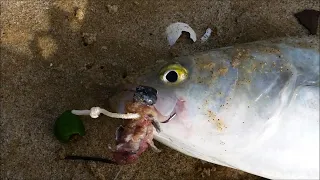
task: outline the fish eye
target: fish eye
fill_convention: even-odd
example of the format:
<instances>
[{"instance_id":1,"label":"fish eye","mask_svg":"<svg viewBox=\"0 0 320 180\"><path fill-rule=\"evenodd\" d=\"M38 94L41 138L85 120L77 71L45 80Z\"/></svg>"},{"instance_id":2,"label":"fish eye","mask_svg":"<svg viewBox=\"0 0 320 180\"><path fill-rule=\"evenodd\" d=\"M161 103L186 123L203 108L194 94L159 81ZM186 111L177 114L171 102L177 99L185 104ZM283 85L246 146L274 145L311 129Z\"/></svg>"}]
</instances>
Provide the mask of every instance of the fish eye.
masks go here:
<instances>
[{"instance_id":1,"label":"fish eye","mask_svg":"<svg viewBox=\"0 0 320 180\"><path fill-rule=\"evenodd\" d=\"M167 72L164 78L171 83L174 83L178 81L178 75L176 71L172 70L168 72Z\"/></svg>"},{"instance_id":2,"label":"fish eye","mask_svg":"<svg viewBox=\"0 0 320 180\"><path fill-rule=\"evenodd\" d=\"M184 67L177 63L176 63L165 66L161 69L160 73L160 77L163 82L169 84L177 84L182 82L187 78L188 72Z\"/></svg>"}]
</instances>

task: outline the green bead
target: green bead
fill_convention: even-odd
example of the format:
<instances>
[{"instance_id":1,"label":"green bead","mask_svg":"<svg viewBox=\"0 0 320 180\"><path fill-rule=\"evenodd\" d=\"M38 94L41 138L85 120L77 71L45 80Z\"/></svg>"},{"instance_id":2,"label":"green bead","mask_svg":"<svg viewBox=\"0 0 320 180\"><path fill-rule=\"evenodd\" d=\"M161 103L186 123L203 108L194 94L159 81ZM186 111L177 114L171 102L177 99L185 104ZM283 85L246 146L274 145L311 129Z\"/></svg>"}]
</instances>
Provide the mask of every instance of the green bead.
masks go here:
<instances>
[{"instance_id":1,"label":"green bead","mask_svg":"<svg viewBox=\"0 0 320 180\"><path fill-rule=\"evenodd\" d=\"M54 126L54 134L58 140L65 143L69 141L70 140L72 136L77 135L84 136L85 134L85 129L82 121L78 116L71 113L71 110L67 110L69 111L65 111L61 116L60 115L57 119Z\"/></svg>"}]
</instances>

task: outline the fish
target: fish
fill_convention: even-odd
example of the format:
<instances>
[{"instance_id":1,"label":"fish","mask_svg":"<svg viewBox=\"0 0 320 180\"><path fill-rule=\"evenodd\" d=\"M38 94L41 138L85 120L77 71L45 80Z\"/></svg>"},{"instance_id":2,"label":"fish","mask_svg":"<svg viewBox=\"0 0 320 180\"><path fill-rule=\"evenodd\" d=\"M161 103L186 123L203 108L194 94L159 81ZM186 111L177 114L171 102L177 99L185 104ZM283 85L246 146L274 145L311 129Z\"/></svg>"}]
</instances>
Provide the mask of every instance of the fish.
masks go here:
<instances>
[{"instance_id":1,"label":"fish","mask_svg":"<svg viewBox=\"0 0 320 180\"><path fill-rule=\"evenodd\" d=\"M319 40L317 36L301 36L299 37L285 37L256 41L219 48L166 60L166 64L151 72L140 76L132 86L144 85L155 88L158 92L158 99L154 106L161 129L160 133L154 130L154 139L161 143L186 155L211 163L240 170L255 175L270 179L319 179ZM118 103L114 103L117 112L123 112L125 99L133 96L122 92L118 99Z\"/></svg>"}]
</instances>

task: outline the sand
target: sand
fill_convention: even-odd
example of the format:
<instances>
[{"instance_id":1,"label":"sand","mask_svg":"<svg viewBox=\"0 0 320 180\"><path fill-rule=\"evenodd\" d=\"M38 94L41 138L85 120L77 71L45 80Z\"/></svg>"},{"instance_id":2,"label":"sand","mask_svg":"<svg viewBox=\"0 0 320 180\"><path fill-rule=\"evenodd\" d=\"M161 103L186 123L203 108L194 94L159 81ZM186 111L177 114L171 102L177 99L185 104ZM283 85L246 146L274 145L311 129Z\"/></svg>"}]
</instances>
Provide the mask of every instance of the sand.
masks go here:
<instances>
[{"instance_id":1,"label":"sand","mask_svg":"<svg viewBox=\"0 0 320 180\"><path fill-rule=\"evenodd\" d=\"M302 35L308 34L307 30L298 23L292 14L308 8L319 10L318 0L257 1L253 0L240 1L200 0L196 1L182 0L158 0L154 1L108 0L1 0L1 7L1 149L1 179L253 179L263 179L244 172L202 162L196 159L186 156L158 143L155 144L164 152L158 154L151 151L144 153L137 164L123 167L101 163L59 160L59 155L64 154L110 157L108 145L114 143L115 129L122 121L103 117L98 119L82 118L86 128L86 136L68 144L62 144L55 139L52 132L55 119L65 110L89 108L93 106L108 107L107 101L119 83L133 79L141 69L145 69L164 59L168 59L178 55L188 54L230 45L275 37ZM177 21L188 23L200 37L209 26L215 32L207 43L182 43L170 51L164 34L166 26Z\"/></svg>"}]
</instances>

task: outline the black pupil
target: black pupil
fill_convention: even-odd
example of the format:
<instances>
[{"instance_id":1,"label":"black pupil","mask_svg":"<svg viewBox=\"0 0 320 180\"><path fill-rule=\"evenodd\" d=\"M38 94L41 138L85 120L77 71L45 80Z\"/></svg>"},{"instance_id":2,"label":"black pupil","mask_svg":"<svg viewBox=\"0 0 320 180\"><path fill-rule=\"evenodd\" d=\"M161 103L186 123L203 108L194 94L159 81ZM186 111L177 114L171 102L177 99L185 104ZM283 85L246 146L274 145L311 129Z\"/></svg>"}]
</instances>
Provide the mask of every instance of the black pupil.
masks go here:
<instances>
[{"instance_id":1,"label":"black pupil","mask_svg":"<svg viewBox=\"0 0 320 180\"><path fill-rule=\"evenodd\" d=\"M176 82L178 79L178 74L174 71L169 71L171 72L167 73L166 77L167 81L171 82L172 83Z\"/></svg>"}]
</instances>

